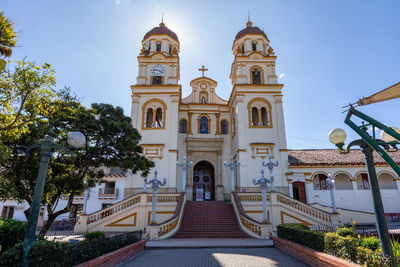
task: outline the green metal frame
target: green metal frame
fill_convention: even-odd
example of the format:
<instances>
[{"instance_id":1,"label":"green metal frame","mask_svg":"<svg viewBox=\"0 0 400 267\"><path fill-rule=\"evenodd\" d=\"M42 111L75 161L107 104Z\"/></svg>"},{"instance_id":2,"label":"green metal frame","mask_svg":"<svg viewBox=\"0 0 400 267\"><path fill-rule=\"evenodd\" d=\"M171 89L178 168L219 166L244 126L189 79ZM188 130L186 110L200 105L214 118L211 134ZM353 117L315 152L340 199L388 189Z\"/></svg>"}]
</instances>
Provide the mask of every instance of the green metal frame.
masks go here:
<instances>
[{"instance_id":1,"label":"green metal frame","mask_svg":"<svg viewBox=\"0 0 400 267\"><path fill-rule=\"evenodd\" d=\"M389 127L376 120L361 112L355 109L351 106L346 117L345 122L350 127L361 136L361 138L383 158L393 169L400 177L400 167L396 163L386 152L382 147L387 148L391 146L395 148L397 144L400 144L400 142L385 142L379 139L375 139L375 127L385 131L389 135L398 140L400 140L400 134L395 131ZM356 125L351 119L352 115L354 115L368 122L370 124L364 124L360 126ZM362 127L368 126L372 125L373 129L372 134L372 138L369 134L362 130Z\"/></svg>"}]
</instances>

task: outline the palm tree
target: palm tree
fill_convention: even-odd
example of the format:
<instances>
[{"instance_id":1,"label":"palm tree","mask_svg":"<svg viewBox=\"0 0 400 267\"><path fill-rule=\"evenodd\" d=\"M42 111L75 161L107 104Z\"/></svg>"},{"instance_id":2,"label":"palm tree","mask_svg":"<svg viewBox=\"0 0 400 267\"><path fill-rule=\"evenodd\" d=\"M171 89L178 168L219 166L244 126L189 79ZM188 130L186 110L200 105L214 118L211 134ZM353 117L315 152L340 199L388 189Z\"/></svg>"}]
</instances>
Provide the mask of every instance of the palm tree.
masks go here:
<instances>
[{"instance_id":1,"label":"palm tree","mask_svg":"<svg viewBox=\"0 0 400 267\"><path fill-rule=\"evenodd\" d=\"M14 26L14 22L12 22L5 16L4 15L2 11L0 11L0 55L8 57L10 57L12 53L12 49L15 45L15 41L16 37Z\"/></svg>"}]
</instances>

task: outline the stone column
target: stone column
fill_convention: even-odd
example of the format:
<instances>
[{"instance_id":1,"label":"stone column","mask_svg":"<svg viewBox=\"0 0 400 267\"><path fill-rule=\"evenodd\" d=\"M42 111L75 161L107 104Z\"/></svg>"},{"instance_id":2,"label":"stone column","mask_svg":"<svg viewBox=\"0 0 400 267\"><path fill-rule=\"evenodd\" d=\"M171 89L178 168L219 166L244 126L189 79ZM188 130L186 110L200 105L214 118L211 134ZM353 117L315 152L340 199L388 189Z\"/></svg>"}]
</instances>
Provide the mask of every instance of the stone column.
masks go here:
<instances>
[{"instance_id":1,"label":"stone column","mask_svg":"<svg viewBox=\"0 0 400 267\"><path fill-rule=\"evenodd\" d=\"M220 129L220 114L218 113L215 114L216 118L216 134L221 134Z\"/></svg>"},{"instance_id":2,"label":"stone column","mask_svg":"<svg viewBox=\"0 0 400 267\"><path fill-rule=\"evenodd\" d=\"M188 167L186 171L186 197L188 201L192 201L193 199L193 181L192 168L194 167ZM188 148L187 155L187 162L191 162L192 160L192 152L191 148L190 151Z\"/></svg>"},{"instance_id":3,"label":"stone column","mask_svg":"<svg viewBox=\"0 0 400 267\"><path fill-rule=\"evenodd\" d=\"M353 191L354 191L358 190L357 186L356 179L352 179L351 181L352 183L352 187Z\"/></svg>"},{"instance_id":4,"label":"stone column","mask_svg":"<svg viewBox=\"0 0 400 267\"><path fill-rule=\"evenodd\" d=\"M188 135L193 135L192 130L192 112L188 112Z\"/></svg>"},{"instance_id":5,"label":"stone column","mask_svg":"<svg viewBox=\"0 0 400 267\"><path fill-rule=\"evenodd\" d=\"M306 191L306 198L307 204L310 203L310 194L313 193L313 183L311 179L306 179L306 183L305 187Z\"/></svg>"},{"instance_id":6,"label":"stone column","mask_svg":"<svg viewBox=\"0 0 400 267\"><path fill-rule=\"evenodd\" d=\"M289 193L289 195L292 199L293 197L293 192L292 179L288 179Z\"/></svg>"},{"instance_id":7,"label":"stone column","mask_svg":"<svg viewBox=\"0 0 400 267\"><path fill-rule=\"evenodd\" d=\"M222 144L220 143L218 144L217 157L217 184L216 191L217 189L216 196L216 200L219 201L224 201L224 189L222 181L222 154L221 156L222 150Z\"/></svg>"}]
</instances>

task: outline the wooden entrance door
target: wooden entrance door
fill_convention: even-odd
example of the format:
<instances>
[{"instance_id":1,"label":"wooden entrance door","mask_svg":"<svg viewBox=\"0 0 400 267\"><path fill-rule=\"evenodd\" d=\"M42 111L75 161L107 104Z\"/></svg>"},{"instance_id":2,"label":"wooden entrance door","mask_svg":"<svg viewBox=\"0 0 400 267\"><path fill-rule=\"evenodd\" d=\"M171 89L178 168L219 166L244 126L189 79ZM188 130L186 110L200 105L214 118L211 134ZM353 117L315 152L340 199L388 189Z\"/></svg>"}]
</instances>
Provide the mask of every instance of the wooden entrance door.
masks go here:
<instances>
[{"instance_id":1,"label":"wooden entrance door","mask_svg":"<svg viewBox=\"0 0 400 267\"><path fill-rule=\"evenodd\" d=\"M305 183L303 182L297 181L299 182L295 182L292 184L293 192L293 198L294 198L304 203L308 202L307 201L306 198Z\"/></svg>"},{"instance_id":2,"label":"wooden entrance door","mask_svg":"<svg viewBox=\"0 0 400 267\"><path fill-rule=\"evenodd\" d=\"M194 168L193 179L193 200L200 201L212 201L215 199L214 178L214 169L212 165L208 162L202 161L197 164Z\"/></svg>"}]
</instances>

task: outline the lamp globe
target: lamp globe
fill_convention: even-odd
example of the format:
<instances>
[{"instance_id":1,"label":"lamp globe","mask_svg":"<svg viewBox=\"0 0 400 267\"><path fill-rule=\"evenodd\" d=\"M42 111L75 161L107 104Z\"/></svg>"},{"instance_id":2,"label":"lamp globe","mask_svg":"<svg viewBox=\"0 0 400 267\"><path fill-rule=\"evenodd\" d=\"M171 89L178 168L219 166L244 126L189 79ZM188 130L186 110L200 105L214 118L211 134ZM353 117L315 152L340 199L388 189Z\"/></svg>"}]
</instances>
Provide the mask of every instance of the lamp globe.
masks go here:
<instances>
[{"instance_id":1,"label":"lamp globe","mask_svg":"<svg viewBox=\"0 0 400 267\"><path fill-rule=\"evenodd\" d=\"M68 136L68 140L67 141L70 146L77 149L82 147L85 145L86 139L84 135L80 132L70 132Z\"/></svg>"},{"instance_id":2,"label":"lamp globe","mask_svg":"<svg viewBox=\"0 0 400 267\"><path fill-rule=\"evenodd\" d=\"M328 137L330 142L336 145L341 144L342 144L345 142L347 135L346 137L346 133L343 129L339 128L335 128L329 132Z\"/></svg>"}]
</instances>

